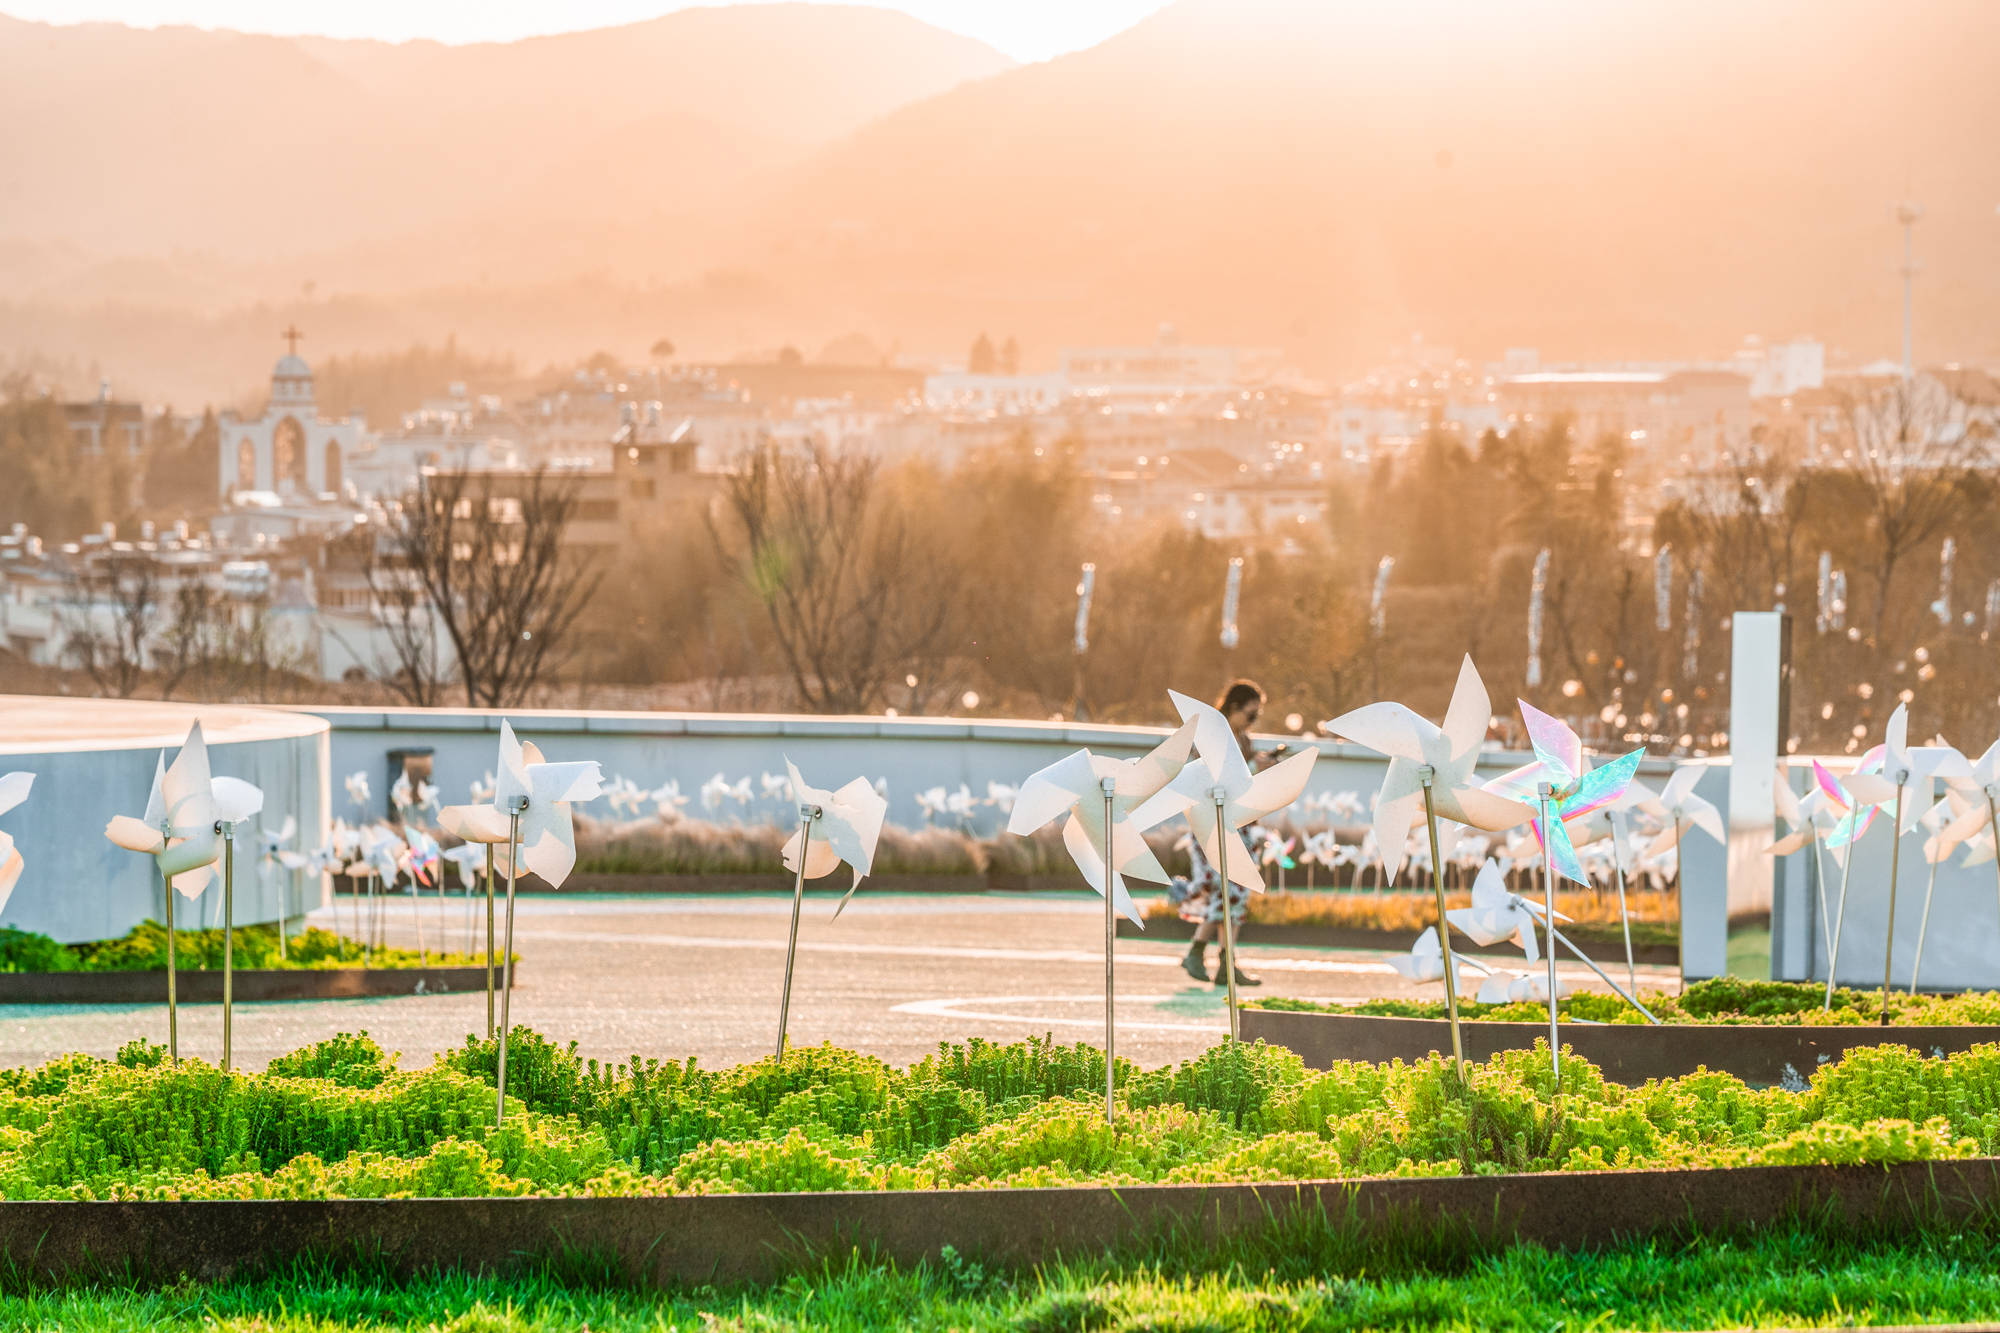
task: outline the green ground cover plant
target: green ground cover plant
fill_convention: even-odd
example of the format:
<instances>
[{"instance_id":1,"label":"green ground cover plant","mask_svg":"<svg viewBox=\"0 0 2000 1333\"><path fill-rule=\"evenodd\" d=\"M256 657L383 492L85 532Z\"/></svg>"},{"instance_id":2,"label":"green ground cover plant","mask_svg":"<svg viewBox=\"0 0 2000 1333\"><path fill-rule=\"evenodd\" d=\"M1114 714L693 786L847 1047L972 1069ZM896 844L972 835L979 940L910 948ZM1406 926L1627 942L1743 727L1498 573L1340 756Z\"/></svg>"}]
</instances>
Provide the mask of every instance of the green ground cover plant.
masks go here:
<instances>
[{"instance_id":1,"label":"green ground cover plant","mask_svg":"<svg viewBox=\"0 0 2000 1333\"><path fill-rule=\"evenodd\" d=\"M469 966L483 963L483 956L392 948L367 949L360 941L314 927L287 936L284 956L280 956L277 927L268 923L235 927L233 965L238 970L262 969L301 970L368 967ZM64 945L46 935L0 927L0 972L97 972L164 971L167 965L167 931L149 919L118 939ZM176 967L184 971L220 970L223 964L224 932L218 929L175 930Z\"/></svg>"},{"instance_id":2,"label":"green ground cover plant","mask_svg":"<svg viewBox=\"0 0 2000 1333\"><path fill-rule=\"evenodd\" d=\"M364 1035L344 1035L277 1059L264 1073L226 1073L195 1060L169 1066L160 1047L134 1042L110 1060L75 1054L39 1067L0 1071L0 1199L441 1197L969 1188L1074 1183L1208 1182L1810 1162L1880 1164L2000 1153L2000 1045L1934 1060L1897 1046L1856 1051L1817 1070L1805 1092L1755 1088L1711 1071L1620 1089L1580 1058L1567 1058L1559 1093L1544 1049L1498 1053L1462 1084L1444 1059L1310 1071L1286 1049L1225 1043L1179 1065L1145 1071L1120 1062L1121 1113L1108 1123L1101 1107L1103 1055L1092 1047L1041 1041L949 1044L907 1069L828 1045L724 1069L637 1058L605 1066L520 1027L509 1049L509 1093L519 1104L498 1130L491 1120L495 1043L471 1038L422 1070L405 1070Z\"/></svg>"},{"instance_id":3,"label":"green ground cover plant","mask_svg":"<svg viewBox=\"0 0 2000 1333\"><path fill-rule=\"evenodd\" d=\"M1306 1330L1570 1330L1847 1327L1877 1324L1963 1323L2000 1317L2000 1275L1992 1261L1996 1237L1980 1229L1858 1236L1804 1225L1739 1237L1680 1237L1561 1255L1533 1245L1457 1253L1352 1245L1327 1228L1208 1247L1181 1245L1135 1259L1057 1264L1022 1272L997 1271L961 1254L903 1271L853 1256L757 1289L648 1291L562 1265L507 1277L440 1273L402 1280L365 1265L302 1264L247 1281L153 1285L120 1281L46 1289L11 1281L0 1293L0 1326L77 1333L200 1330L204 1333L728 1333L904 1329L996 1333L1289 1333Z\"/></svg>"},{"instance_id":4,"label":"green ground cover plant","mask_svg":"<svg viewBox=\"0 0 2000 1333\"><path fill-rule=\"evenodd\" d=\"M1720 977L1689 984L1683 993L1641 991L1640 998L1662 1022L1721 1025L1853 1026L1878 1024L1881 1016L1881 991L1836 988L1830 1009L1826 1009L1824 988L1813 984ZM1948 995L1890 992L1890 1022L1894 1025L1944 1026L2000 1024L2000 993L1987 991ZM1447 1016L1445 1000L1378 998L1349 1005L1271 996L1247 1002L1246 1007L1280 1011L1443 1019ZM1579 993L1558 1000L1558 1014L1573 1020L1642 1025L1645 1018L1615 995ZM1547 1022L1545 1002L1482 1004L1461 998L1460 1018L1520 1022Z\"/></svg>"}]
</instances>

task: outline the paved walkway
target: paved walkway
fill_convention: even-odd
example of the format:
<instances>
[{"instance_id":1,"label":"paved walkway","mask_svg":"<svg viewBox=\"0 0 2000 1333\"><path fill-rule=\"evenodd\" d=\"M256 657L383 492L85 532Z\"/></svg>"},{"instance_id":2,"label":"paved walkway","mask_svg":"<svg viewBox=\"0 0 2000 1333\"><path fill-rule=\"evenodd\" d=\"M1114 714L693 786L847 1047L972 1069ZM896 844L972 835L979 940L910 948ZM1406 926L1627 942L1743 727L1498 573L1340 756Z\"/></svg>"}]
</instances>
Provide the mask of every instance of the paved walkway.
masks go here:
<instances>
[{"instance_id":1,"label":"paved walkway","mask_svg":"<svg viewBox=\"0 0 2000 1333\"><path fill-rule=\"evenodd\" d=\"M1100 1041L1103 1023L1102 901L1090 894L868 895L865 887L836 922L832 895L811 895L805 903L791 1011L793 1044L833 1042L908 1064L948 1041L976 1035L1004 1041L1047 1032L1064 1041ZM710 1066L766 1055L774 1043L790 900L783 894L701 896L542 896L519 900L515 945L523 963L513 999L513 1018L598 1059L695 1056ZM365 1030L414 1067L484 1027L485 995L479 994L237 1005L234 1034L239 1063L248 1068L334 1032ZM1119 940L1119 1052L1149 1066L1189 1057L1227 1030L1221 988L1193 982L1179 967L1184 943ZM157 1006L0 1005L0 1065L38 1062L75 1049L107 1056L134 1035L164 1041L165 1013ZM1405 984L1380 953L1245 945L1243 965L1266 982L1255 993L1327 999L1439 993ZM182 1051L214 1059L219 1049L219 1006L199 1004L181 1010ZM416 943L407 898L390 904L391 943ZM1641 968L1641 986L1673 984L1672 969ZM463 915L455 903L448 921L454 946L464 948ZM315 925L348 925L349 909L316 912ZM1562 967L1570 985L1599 986L1581 966ZM424 906L427 943L437 945L435 903Z\"/></svg>"}]
</instances>

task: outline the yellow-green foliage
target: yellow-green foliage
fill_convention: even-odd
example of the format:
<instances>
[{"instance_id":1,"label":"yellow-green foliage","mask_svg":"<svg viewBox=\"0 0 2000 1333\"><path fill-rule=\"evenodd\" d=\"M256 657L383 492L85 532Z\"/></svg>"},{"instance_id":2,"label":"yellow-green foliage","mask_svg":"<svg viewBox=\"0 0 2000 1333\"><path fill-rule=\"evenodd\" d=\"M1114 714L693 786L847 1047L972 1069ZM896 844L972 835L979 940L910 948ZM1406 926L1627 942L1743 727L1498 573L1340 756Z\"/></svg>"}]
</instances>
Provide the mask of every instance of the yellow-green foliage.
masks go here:
<instances>
[{"instance_id":1,"label":"yellow-green foliage","mask_svg":"<svg viewBox=\"0 0 2000 1333\"><path fill-rule=\"evenodd\" d=\"M1815 984L1722 977L1691 983L1683 993L1642 992L1640 998L1662 1022L1738 1025L1848 1026L1879 1023L1882 1012L1879 990L1835 989L1829 1009L1823 988ZM1899 1025L1944 1026L2000 1024L2000 992L1973 992L1944 996L1890 992L1890 1022ZM1445 1002L1392 997L1370 1000L1351 1005L1275 997L1250 1002L1250 1007L1299 1012L1327 1012L1394 1017L1445 1018ZM1558 1011L1566 1019L1640 1025L1645 1018L1618 996L1594 992L1579 992L1559 1000ZM1460 999L1460 1017L1494 1021L1546 1022L1546 1003L1484 1004Z\"/></svg>"},{"instance_id":2,"label":"yellow-green foliage","mask_svg":"<svg viewBox=\"0 0 2000 1333\"><path fill-rule=\"evenodd\" d=\"M522 1028L509 1043L510 1110L502 1129L492 1127L495 1044L472 1039L425 1070L403 1071L365 1035L341 1035L278 1059L265 1074L226 1073L196 1060L168 1066L159 1047L133 1042L112 1062L74 1054L33 1069L0 1070L0 1196L11 1199L292 1198L908 1189L1101 1182L1212 1181L1808 1162L1884 1163L2000 1153L2000 1045L1936 1060L1896 1046L1859 1050L1819 1070L1805 1091L1756 1090L1713 1071L1621 1089L1571 1055L1557 1090L1545 1048L1497 1054L1462 1084L1446 1059L1313 1070L1282 1048L1222 1045L1177 1066L1143 1072L1120 1062L1118 1115L1104 1117L1101 1052L1047 1041L951 1045L907 1070L828 1045L721 1070L638 1059L604 1067Z\"/></svg>"}]
</instances>

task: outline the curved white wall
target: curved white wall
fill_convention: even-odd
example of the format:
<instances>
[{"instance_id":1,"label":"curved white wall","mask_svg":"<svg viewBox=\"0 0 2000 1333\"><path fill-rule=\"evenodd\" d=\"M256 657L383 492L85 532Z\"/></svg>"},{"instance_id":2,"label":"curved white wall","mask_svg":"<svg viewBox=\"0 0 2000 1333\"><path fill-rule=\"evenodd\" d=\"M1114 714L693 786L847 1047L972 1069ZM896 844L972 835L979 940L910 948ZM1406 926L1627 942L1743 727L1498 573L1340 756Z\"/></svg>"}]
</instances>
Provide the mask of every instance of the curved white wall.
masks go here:
<instances>
[{"instance_id":1,"label":"curved white wall","mask_svg":"<svg viewBox=\"0 0 2000 1333\"><path fill-rule=\"evenodd\" d=\"M275 830L290 813L300 826L298 846L316 845L325 835L329 727L317 717L289 711L106 700L0 696L0 772L23 770L36 774L29 801L0 819L23 853L25 870L0 914L0 923L72 941L115 938L146 918L161 919L164 909L160 880L151 858L118 849L104 838L104 826L114 814L142 815L160 751L177 749L197 717L202 724L214 774L244 778L265 790L263 824ZM282 891L292 894L288 910L319 903L319 884L289 886L289 874L264 882L254 846L239 842L234 909L240 924L275 919ZM220 883L194 903L177 902L177 925L216 924L220 922ZM245 826L246 842L254 836L259 820Z\"/></svg>"}]
</instances>

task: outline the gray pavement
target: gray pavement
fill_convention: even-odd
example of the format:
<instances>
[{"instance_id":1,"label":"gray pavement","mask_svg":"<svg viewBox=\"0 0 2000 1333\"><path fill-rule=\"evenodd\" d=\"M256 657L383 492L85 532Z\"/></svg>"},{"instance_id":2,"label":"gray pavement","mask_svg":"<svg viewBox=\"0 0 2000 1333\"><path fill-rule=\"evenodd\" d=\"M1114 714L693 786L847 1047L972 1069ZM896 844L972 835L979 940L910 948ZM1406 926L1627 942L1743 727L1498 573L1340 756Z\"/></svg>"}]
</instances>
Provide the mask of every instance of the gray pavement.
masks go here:
<instances>
[{"instance_id":1,"label":"gray pavement","mask_svg":"<svg viewBox=\"0 0 2000 1333\"><path fill-rule=\"evenodd\" d=\"M865 887L836 922L833 894L809 894L803 916L789 1027L794 1045L833 1041L904 1065L934 1051L939 1043L977 1036L1004 1041L1047 1032L1064 1041L1101 1041L1103 1022L1103 908L1095 894L869 895ZM513 1018L598 1059L695 1056L711 1067L757 1058L773 1047L790 901L787 894L708 896L549 895L519 900L515 944L523 963L513 998ZM484 1027L485 995L476 994L237 1005L233 1030L238 1063L248 1068L335 1032L365 1030L412 1068ZM1222 988L1194 982L1181 970L1182 942L1118 941L1119 1052L1149 1066L1186 1058L1211 1045L1226 1028ZM0 1005L0 1063L19 1066L77 1049L105 1056L136 1035L164 1041L165 1010L154 1006ZM1245 945L1243 965L1266 983L1253 993L1326 999L1440 993L1437 986L1413 988L1388 967L1388 953ZM183 1006L180 1027L182 1052L214 1060L219 1050L220 1006ZM407 897L388 905L391 943L416 944ZM453 947L465 948L464 915L455 900L447 920ZM352 918L346 905L314 914L314 924L345 927ZM1569 985L1603 989L1582 967L1565 963L1561 973ZM1673 969L1641 968L1641 986L1672 985ZM425 901L426 942L437 945L436 903Z\"/></svg>"}]
</instances>

